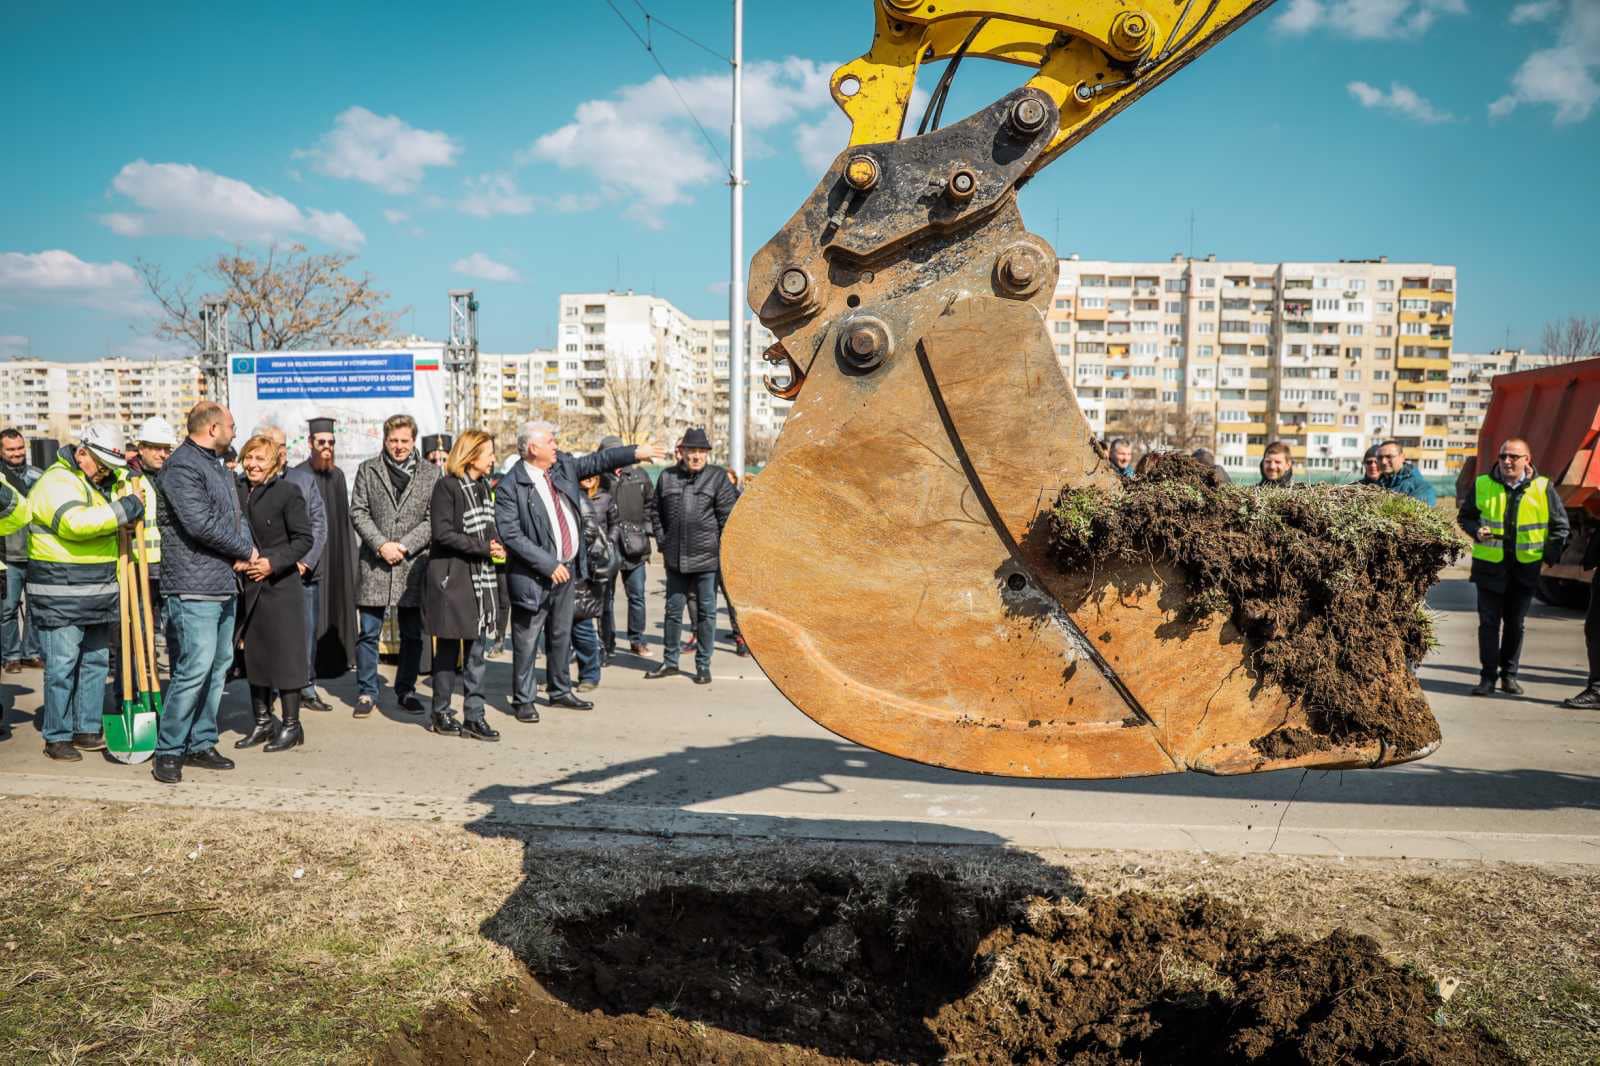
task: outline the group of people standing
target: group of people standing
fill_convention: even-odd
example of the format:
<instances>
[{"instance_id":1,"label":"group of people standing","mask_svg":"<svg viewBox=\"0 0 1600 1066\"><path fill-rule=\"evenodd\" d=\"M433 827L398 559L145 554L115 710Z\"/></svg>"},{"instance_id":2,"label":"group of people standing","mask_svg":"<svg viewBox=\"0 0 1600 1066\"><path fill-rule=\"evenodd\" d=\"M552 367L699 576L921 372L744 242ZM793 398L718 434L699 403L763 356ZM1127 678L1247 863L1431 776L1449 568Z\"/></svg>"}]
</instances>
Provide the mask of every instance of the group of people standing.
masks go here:
<instances>
[{"instance_id":1,"label":"group of people standing","mask_svg":"<svg viewBox=\"0 0 1600 1066\"><path fill-rule=\"evenodd\" d=\"M400 645L393 692L395 710L421 716L432 733L489 741L500 738L485 716L485 659L509 635L512 652L511 710L521 722L538 722L535 664L541 647L546 657L546 705L582 711L621 635L612 619L616 585L625 590L628 649L645 655L645 565L655 541L666 565L667 601L662 662L644 675L652 680L676 675L686 642L695 649L694 681L709 684L722 532L737 496L733 474L708 462L711 448L703 429L690 429L655 484L638 465L666 459L663 448L606 437L597 451L579 456L560 451L556 426L535 420L521 427L515 456L498 477L493 439L480 430L420 438L413 417L399 413L384 422L382 451L359 466L350 484L336 462L336 423L321 417L308 422L309 459L290 467L284 430L265 425L235 450L234 417L220 404L201 401L189 414L183 441L162 419L145 424L131 453L114 426L93 424L44 471L0 469L0 538L28 529L29 551L22 580L31 631L43 649L45 755L66 761L105 747L100 725L109 694L119 531L145 521L146 538L134 547L150 563L170 667L152 773L161 783L179 783L185 768L231 769L235 764L218 750L217 717L225 685L241 674L249 685L253 724L235 746L281 753L305 743L304 710L331 711L316 683L356 669L355 717L367 717L379 706L379 644L391 618ZM681 614L694 603L694 637L683 641ZM431 699L425 703L416 688L422 675L432 674Z\"/></svg>"}]
</instances>

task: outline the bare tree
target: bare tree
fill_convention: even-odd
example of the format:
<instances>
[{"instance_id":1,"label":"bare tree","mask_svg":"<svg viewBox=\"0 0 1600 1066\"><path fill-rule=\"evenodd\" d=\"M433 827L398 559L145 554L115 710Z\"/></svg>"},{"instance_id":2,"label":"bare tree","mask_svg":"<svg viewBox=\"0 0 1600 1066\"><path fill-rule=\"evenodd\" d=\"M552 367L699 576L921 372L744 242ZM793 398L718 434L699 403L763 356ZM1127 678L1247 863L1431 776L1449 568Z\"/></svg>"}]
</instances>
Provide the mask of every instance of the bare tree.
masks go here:
<instances>
[{"instance_id":1,"label":"bare tree","mask_svg":"<svg viewBox=\"0 0 1600 1066\"><path fill-rule=\"evenodd\" d=\"M660 430L668 404L664 379L651 366L639 361L608 360L604 388L605 398L603 419L606 430L629 442L652 439Z\"/></svg>"},{"instance_id":2,"label":"bare tree","mask_svg":"<svg viewBox=\"0 0 1600 1066\"><path fill-rule=\"evenodd\" d=\"M1585 316L1571 315L1563 322L1547 322L1543 328L1541 345L1543 352L1556 362L1568 362L1600 356L1600 316L1592 318Z\"/></svg>"},{"instance_id":3,"label":"bare tree","mask_svg":"<svg viewBox=\"0 0 1600 1066\"><path fill-rule=\"evenodd\" d=\"M1215 447L1215 432L1208 413L1197 410L1184 410L1180 405L1156 400L1136 400L1107 425L1107 437L1122 437L1129 441L1137 456L1154 451L1189 450L1198 447Z\"/></svg>"},{"instance_id":4,"label":"bare tree","mask_svg":"<svg viewBox=\"0 0 1600 1066\"><path fill-rule=\"evenodd\" d=\"M239 244L181 280L169 278L158 264L137 259L136 266L161 311L153 331L157 338L191 341L197 349L203 346L204 331L199 308L204 297L228 300L234 347L247 352L359 346L390 336L395 322L408 310L384 311L389 294L375 288L369 274L355 276L345 271L355 256L340 253L312 254L301 244L282 247L274 244L258 257ZM209 291L196 295L197 282Z\"/></svg>"}]
</instances>

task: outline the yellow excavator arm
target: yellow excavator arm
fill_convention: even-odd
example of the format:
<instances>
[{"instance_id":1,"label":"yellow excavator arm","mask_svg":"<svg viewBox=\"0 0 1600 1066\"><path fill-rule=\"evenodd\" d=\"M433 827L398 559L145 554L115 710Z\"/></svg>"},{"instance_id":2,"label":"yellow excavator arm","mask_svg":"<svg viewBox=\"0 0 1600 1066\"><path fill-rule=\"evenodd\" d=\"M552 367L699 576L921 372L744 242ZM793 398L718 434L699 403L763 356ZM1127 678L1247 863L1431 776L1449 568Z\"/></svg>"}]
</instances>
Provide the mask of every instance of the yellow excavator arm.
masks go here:
<instances>
[{"instance_id":1,"label":"yellow excavator arm","mask_svg":"<svg viewBox=\"0 0 1600 1066\"><path fill-rule=\"evenodd\" d=\"M1066 574L1049 558L1043 518L1064 486L1115 486L1113 473L1064 379L1043 322L1059 271L1055 249L1022 225L1015 190L1037 170L1267 6L1268 0L1160 0L1146 7L1120 0L877 0L873 47L834 73L830 90L853 124L850 143L788 223L752 260L748 303L780 340L765 356L787 374L768 388L795 403L768 465L752 482L724 532L723 571L751 652L787 698L829 730L875 749L930 764L992 774L1062 778L1121 777L1191 770L1225 774L1300 766L1369 767L1421 757L1377 741L1324 743L1301 755L1277 755L1260 740L1285 730L1314 731L1303 708L1252 670L1248 646L1221 613L1202 625L1177 619L1189 599L1183 575L1158 564L1093 574ZM925 62L985 56L1037 70L1026 84L963 121L900 139L917 70Z\"/></svg>"}]
</instances>

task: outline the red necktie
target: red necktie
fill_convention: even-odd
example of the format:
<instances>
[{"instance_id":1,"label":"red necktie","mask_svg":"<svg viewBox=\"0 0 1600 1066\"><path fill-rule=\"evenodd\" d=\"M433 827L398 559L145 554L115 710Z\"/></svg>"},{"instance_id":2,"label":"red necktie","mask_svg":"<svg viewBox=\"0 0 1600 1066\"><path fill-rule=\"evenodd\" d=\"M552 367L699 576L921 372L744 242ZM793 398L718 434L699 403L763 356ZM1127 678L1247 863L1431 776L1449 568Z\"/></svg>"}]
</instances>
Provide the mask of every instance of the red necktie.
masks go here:
<instances>
[{"instance_id":1,"label":"red necktie","mask_svg":"<svg viewBox=\"0 0 1600 1066\"><path fill-rule=\"evenodd\" d=\"M560 535L560 555L563 560L572 553L572 538L565 511L561 506L560 497L554 485L552 471L546 470L546 477L551 495L552 503L557 516Z\"/></svg>"}]
</instances>

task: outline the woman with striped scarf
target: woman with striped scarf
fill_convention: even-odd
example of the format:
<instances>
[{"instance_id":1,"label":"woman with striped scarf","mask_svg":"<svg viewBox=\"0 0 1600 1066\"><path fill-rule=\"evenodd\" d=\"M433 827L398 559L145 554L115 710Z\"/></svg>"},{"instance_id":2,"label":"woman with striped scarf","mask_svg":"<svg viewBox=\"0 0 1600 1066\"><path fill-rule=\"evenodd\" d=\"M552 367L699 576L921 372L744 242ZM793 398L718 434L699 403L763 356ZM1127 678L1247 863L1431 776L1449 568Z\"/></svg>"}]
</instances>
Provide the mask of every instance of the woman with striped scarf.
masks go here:
<instances>
[{"instance_id":1,"label":"woman with striped scarf","mask_svg":"<svg viewBox=\"0 0 1600 1066\"><path fill-rule=\"evenodd\" d=\"M492 437L478 429L463 432L451 449L445 465L446 474L433 488L430 507L432 544L422 599L423 628L435 639L432 682L433 696L429 727L434 733L496 742L500 734L486 723L483 688L486 644L494 639L498 616L496 563L505 560L505 548L497 538L487 476L494 464ZM452 715L451 698L457 685L462 689L464 722L458 723Z\"/></svg>"}]
</instances>

